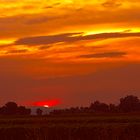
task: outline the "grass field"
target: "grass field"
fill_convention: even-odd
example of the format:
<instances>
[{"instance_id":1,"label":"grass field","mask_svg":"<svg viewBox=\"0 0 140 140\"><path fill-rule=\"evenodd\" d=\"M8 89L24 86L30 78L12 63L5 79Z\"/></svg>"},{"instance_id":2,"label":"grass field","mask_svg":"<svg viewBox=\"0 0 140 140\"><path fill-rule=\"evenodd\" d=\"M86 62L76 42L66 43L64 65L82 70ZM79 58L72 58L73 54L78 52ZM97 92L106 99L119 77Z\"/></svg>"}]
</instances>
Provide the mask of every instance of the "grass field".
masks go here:
<instances>
[{"instance_id":1,"label":"grass field","mask_svg":"<svg viewBox=\"0 0 140 140\"><path fill-rule=\"evenodd\" d=\"M54 116L32 117L0 117L0 140L140 140L140 116L138 115L114 115L102 116L104 115L96 116L77 116L69 115L67 116Z\"/></svg>"}]
</instances>

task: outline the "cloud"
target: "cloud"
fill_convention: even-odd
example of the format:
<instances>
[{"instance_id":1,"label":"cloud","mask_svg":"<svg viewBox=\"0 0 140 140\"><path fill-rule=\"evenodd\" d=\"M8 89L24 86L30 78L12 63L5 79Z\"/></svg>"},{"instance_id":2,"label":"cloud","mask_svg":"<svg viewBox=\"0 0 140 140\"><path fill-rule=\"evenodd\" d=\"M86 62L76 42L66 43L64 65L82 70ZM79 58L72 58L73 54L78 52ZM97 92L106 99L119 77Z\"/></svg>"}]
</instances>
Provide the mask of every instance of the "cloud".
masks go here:
<instances>
[{"instance_id":1,"label":"cloud","mask_svg":"<svg viewBox=\"0 0 140 140\"><path fill-rule=\"evenodd\" d=\"M47 45L39 47L39 50L44 50L48 49L52 47L51 45Z\"/></svg>"},{"instance_id":2,"label":"cloud","mask_svg":"<svg viewBox=\"0 0 140 140\"><path fill-rule=\"evenodd\" d=\"M75 29L79 32L87 31L96 29L96 31L99 29L112 29L119 28L119 25L121 25L121 28L126 29L131 27L135 28L139 28L140 20L140 9L138 4L137 3L137 7L129 6L126 9L125 5L124 5L119 8L113 9L115 8L106 8L99 6L100 7L91 5L82 7L74 6L62 8L62 7L58 9L53 8L48 10L49 11L44 10L40 13L33 13L37 11L36 7L34 12L32 11L27 14L23 14L18 11L16 15L12 15L6 16L5 15L7 11L10 15L14 11L8 10L0 11L1 12L3 12L4 16L0 17L0 34L1 38L21 38L29 36L35 36L47 34L53 34L65 32L75 32ZM22 10L26 11L25 8ZM79 9L81 11L76 11ZM109 11L112 10L114 11Z\"/></svg>"},{"instance_id":3,"label":"cloud","mask_svg":"<svg viewBox=\"0 0 140 140\"><path fill-rule=\"evenodd\" d=\"M115 0L108 0L101 5L107 8L116 8L121 6L123 4L119 1Z\"/></svg>"},{"instance_id":4,"label":"cloud","mask_svg":"<svg viewBox=\"0 0 140 140\"><path fill-rule=\"evenodd\" d=\"M77 37L72 37L73 35L77 35L82 33L65 33L67 34L63 34L48 36L40 36L34 37L22 38L16 41L15 44L16 45L39 45L48 44L52 44L62 42L72 42L77 40Z\"/></svg>"},{"instance_id":5,"label":"cloud","mask_svg":"<svg viewBox=\"0 0 140 140\"><path fill-rule=\"evenodd\" d=\"M40 18L40 14L39 17L30 18L25 21L24 23L27 25L38 24L42 24L47 22L50 21L61 18L58 16L50 16L52 17L48 16L44 16L43 14Z\"/></svg>"},{"instance_id":6,"label":"cloud","mask_svg":"<svg viewBox=\"0 0 140 140\"><path fill-rule=\"evenodd\" d=\"M70 33L62 34L47 36L42 36L30 37L18 39L19 40L15 41L14 45L26 45L30 46L37 45L47 45L57 43L63 42L65 43L70 42L68 43L73 42L87 40L106 39L120 38L131 37L140 37L140 33L139 32L137 33L129 33L122 32L118 33L107 33L95 34L83 36L82 37L82 33Z\"/></svg>"},{"instance_id":7,"label":"cloud","mask_svg":"<svg viewBox=\"0 0 140 140\"><path fill-rule=\"evenodd\" d=\"M8 53L12 54L10 53L16 54L28 52L28 50L26 49L22 49L20 50L11 50L6 53L10 54Z\"/></svg>"},{"instance_id":8,"label":"cloud","mask_svg":"<svg viewBox=\"0 0 140 140\"><path fill-rule=\"evenodd\" d=\"M40 18L36 18L30 19L24 22L27 24L37 24L47 22L49 22L47 21L53 18L46 17L42 17Z\"/></svg>"},{"instance_id":9,"label":"cloud","mask_svg":"<svg viewBox=\"0 0 140 140\"><path fill-rule=\"evenodd\" d=\"M55 3L52 5L44 7L45 9L49 9L54 8L61 5L61 3L57 2L59 3Z\"/></svg>"},{"instance_id":10,"label":"cloud","mask_svg":"<svg viewBox=\"0 0 140 140\"><path fill-rule=\"evenodd\" d=\"M108 58L121 57L125 56L127 54L124 52L103 52L105 53L101 53L89 54L79 56L82 58Z\"/></svg>"}]
</instances>

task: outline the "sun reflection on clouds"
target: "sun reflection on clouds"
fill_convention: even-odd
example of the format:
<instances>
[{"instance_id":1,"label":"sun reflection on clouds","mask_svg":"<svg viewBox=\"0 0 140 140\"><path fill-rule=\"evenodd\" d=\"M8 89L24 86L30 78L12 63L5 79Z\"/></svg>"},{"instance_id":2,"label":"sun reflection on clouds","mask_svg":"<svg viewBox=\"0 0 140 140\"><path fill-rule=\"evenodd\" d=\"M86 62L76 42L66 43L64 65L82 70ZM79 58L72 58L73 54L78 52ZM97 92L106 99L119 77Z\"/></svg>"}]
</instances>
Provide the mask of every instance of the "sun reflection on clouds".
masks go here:
<instances>
[{"instance_id":1,"label":"sun reflection on clouds","mask_svg":"<svg viewBox=\"0 0 140 140\"><path fill-rule=\"evenodd\" d=\"M134 5L140 3L136 0L133 4L130 0L119 1L105 0L97 1L99 0L92 0L88 1L84 0L25 0L22 1L18 0L2 0L0 4L1 9L0 10L0 27L1 31L0 35L4 38L0 40L0 56L6 56L29 57L40 59L45 59L50 61L63 62L63 61L67 62L71 61L73 62L80 61L80 63L84 62L107 61L111 60L114 61L119 60L117 61L123 60L128 61L138 59L139 49L139 36L135 36L119 37L119 34L130 33L134 34L140 32L139 24L139 20L136 16L140 12L138 8L134 8ZM128 54L119 58L111 57L95 57L98 54L102 54L105 52L109 53L114 51L127 53ZM130 40L134 37L138 41L132 43L134 44L130 46L126 41ZM80 56L86 56L87 54L94 57L81 58ZM117 37L111 37L111 35L115 34L118 33ZM108 8L114 11L109 14ZM41 38L45 37L48 43ZM119 2L121 6L117 6ZM17 42L24 42L20 44ZM124 42L125 46L122 45ZM130 7L130 3L132 4ZM98 36L102 36L101 38ZM136 56L136 52L138 53Z\"/></svg>"},{"instance_id":2,"label":"sun reflection on clouds","mask_svg":"<svg viewBox=\"0 0 140 140\"><path fill-rule=\"evenodd\" d=\"M26 101L28 96L32 101L38 99L41 101L31 104L35 106L49 107L61 104L59 100L43 101L43 99L48 99L48 95L52 99L59 97L71 98L71 103L75 98L73 97L80 98L75 93L80 93L75 84L75 88L67 87L68 84L75 83L75 78L73 81L67 77L71 77L87 75L92 75L91 77L98 75L97 81L95 79L90 83L91 87L96 89L92 93L100 92L98 93L108 93L108 88L110 91L110 84L113 95L114 94L122 93L116 90L118 83L122 85L130 81L125 77L120 76L120 72L118 72L116 78L118 82L114 84L114 71L116 68L125 66L131 64L127 78L130 74L130 79L135 79L132 83L125 85L127 88L131 87L139 87L139 67L133 67L140 64L140 1L138 0L69 0L0 0L0 76L2 80L0 85L1 93L4 93L5 99L11 100L11 96ZM76 92L71 96L72 93L68 94L71 89L75 89L79 92ZM101 75L106 74L105 70L109 70L108 74L103 79ZM72 81L72 83L62 82L62 76L65 82L66 80ZM108 78L110 80L107 88L106 88ZM101 81L105 80L105 84L101 86L102 82ZM125 68L123 76L127 73ZM82 87L86 90L87 94L87 90L83 85ZM100 87L104 87L102 92ZM59 76L60 81L57 80Z\"/></svg>"}]
</instances>

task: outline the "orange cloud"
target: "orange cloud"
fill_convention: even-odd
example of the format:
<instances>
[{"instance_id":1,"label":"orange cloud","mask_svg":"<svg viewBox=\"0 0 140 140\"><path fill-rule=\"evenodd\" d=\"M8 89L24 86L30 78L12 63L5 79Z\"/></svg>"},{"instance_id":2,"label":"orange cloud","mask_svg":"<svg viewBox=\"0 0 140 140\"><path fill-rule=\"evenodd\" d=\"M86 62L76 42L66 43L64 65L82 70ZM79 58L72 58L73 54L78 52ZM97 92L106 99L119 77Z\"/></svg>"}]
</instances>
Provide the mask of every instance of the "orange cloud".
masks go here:
<instances>
[{"instance_id":1,"label":"orange cloud","mask_svg":"<svg viewBox=\"0 0 140 140\"><path fill-rule=\"evenodd\" d=\"M134 87L139 91L138 85L139 81L137 77L139 77L137 69L132 66L137 65L139 70L140 56L140 15L140 2L137 0L92 0L88 1L82 0L23 0L3 0L0 4L0 66L1 88L1 93L6 93L1 100L10 99L10 98L20 100L30 98L28 99L36 100L37 96L41 101L44 97L46 98L52 94L58 97L55 93L56 91L61 92L60 96L67 98L64 94L67 94L66 91L71 90L71 85L75 79L68 77L75 77L79 80L79 76L91 75L96 77L87 84L82 82L83 88L86 84L85 88L95 92L109 91L110 95L116 90L115 86L120 85L124 82L129 84L124 84L124 90ZM62 83L66 83L60 78L64 78L64 81L69 81L66 90ZM72 96L69 92L69 97L73 97L78 98L76 94L72 90ZM73 85L75 92L82 92L80 89ZM123 76L123 75L127 69L129 71L127 77ZM108 80L109 76L108 86L101 76ZM118 68L122 68L118 73L113 70ZM132 76L136 77L136 79L131 83ZM82 94L82 100L86 96ZM118 76L113 76L115 72ZM119 81L123 77L123 82ZM105 72L105 76L101 74ZM117 82L113 82L115 78ZM96 87L94 87L92 83L94 83ZM103 90L99 89L103 86ZM110 78L109 75L113 72ZM129 68L128 65L132 65ZM41 90L41 96L39 93ZM52 91L54 93L48 93Z\"/></svg>"}]
</instances>

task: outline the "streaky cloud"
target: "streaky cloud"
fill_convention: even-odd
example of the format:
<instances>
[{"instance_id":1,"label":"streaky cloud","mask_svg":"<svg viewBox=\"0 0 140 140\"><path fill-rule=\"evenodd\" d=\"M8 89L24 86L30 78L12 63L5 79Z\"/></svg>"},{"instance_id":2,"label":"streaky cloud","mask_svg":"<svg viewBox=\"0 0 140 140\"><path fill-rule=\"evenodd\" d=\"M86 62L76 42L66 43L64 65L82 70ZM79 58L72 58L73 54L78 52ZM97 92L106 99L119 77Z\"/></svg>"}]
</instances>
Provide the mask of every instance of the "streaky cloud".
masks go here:
<instances>
[{"instance_id":1,"label":"streaky cloud","mask_svg":"<svg viewBox=\"0 0 140 140\"><path fill-rule=\"evenodd\" d=\"M21 38L16 41L15 41L14 45L26 45L30 46L37 45L48 45L62 42L65 43L69 43L79 41L88 40L92 40L96 41L96 39L100 40L109 39L118 38L135 37L140 37L140 32L130 33L122 32L106 33L94 34L83 36L83 33L79 33L81 32L77 33L69 33L61 34L46 36L39 36L31 37Z\"/></svg>"},{"instance_id":2,"label":"streaky cloud","mask_svg":"<svg viewBox=\"0 0 140 140\"><path fill-rule=\"evenodd\" d=\"M122 57L126 55L128 53L124 52L106 52L102 53L88 54L79 56L79 57L84 58L109 58L118 57Z\"/></svg>"}]
</instances>

